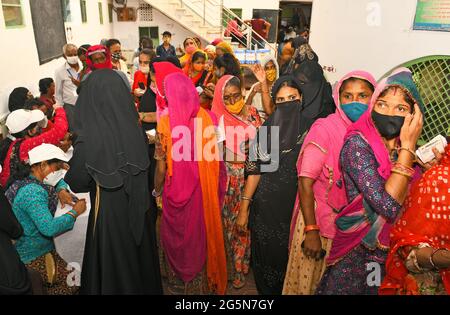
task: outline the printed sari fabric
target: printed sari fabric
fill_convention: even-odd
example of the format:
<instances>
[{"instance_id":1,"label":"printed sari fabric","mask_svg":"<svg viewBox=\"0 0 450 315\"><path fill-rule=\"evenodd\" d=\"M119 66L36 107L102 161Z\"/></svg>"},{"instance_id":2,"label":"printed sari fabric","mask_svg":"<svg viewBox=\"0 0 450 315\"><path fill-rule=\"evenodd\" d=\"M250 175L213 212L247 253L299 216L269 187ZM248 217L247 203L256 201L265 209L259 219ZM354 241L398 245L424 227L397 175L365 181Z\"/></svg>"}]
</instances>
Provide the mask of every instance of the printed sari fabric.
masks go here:
<instances>
[{"instance_id":1,"label":"printed sari fabric","mask_svg":"<svg viewBox=\"0 0 450 315\"><path fill-rule=\"evenodd\" d=\"M202 272L206 264L207 277L209 288L213 293L224 294L227 286L227 276L225 250L220 212L220 206L223 202L225 173L223 163L219 161L217 144L210 149L213 159L209 159L205 156L193 156L197 154L202 154L210 143L217 143L214 128L217 124L215 117L206 111L200 108L198 95L192 83L184 74L176 73L168 76L164 82L165 93L169 110L169 115L163 116L158 124L158 140L155 159L166 159L167 171L162 199L163 207L163 213L161 225L161 241L168 263L178 277L185 283L191 282ZM188 128L190 132L190 137L178 135L174 130L181 127ZM183 145L183 158L173 156L173 147ZM196 128L196 123L201 123L201 129ZM196 133L200 133L200 139Z\"/></svg>"},{"instance_id":2,"label":"printed sari fabric","mask_svg":"<svg viewBox=\"0 0 450 315\"><path fill-rule=\"evenodd\" d=\"M391 232L391 249L386 262L386 276L380 289L380 294L450 294L450 269L439 271L421 270L415 258L415 250L422 247L431 247L435 249L443 249L450 250L450 192L449 188L450 176L450 146L447 146L444 158L440 163L426 172L420 180L413 187L405 205L405 211L394 227ZM415 266L408 266L411 261Z\"/></svg>"}]
</instances>

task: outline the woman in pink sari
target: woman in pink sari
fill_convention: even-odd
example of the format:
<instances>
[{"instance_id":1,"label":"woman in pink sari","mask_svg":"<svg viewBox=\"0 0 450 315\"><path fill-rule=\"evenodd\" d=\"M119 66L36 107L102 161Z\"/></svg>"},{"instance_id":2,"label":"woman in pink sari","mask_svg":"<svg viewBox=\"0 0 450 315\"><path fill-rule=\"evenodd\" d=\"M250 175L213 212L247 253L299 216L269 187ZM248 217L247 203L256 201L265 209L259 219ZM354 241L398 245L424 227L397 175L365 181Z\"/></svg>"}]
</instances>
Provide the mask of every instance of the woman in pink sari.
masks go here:
<instances>
[{"instance_id":1,"label":"woman in pink sari","mask_svg":"<svg viewBox=\"0 0 450 315\"><path fill-rule=\"evenodd\" d=\"M343 77L335 88L333 97L337 108L337 112L325 118L317 120L312 126L302 147L297 165L300 201L296 201L291 227L291 241L289 261L282 294L303 295L309 295L314 293L326 266L323 255L329 252L335 232L335 209L340 210L347 202L339 168L339 155L343 145L347 128L366 111L375 88L376 82L372 75L363 71L353 71Z\"/></svg>"},{"instance_id":2,"label":"woman in pink sari","mask_svg":"<svg viewBox=\"0 0 450 315\"><path fill-rule=\"evenodd\" d=\"M198 94L191 80L182 73L174 73L164 78L164 93L169 110L168 114L162 116L158 123L155 158L157 162L154 197L162 197L163 209L161 227L161 242L169 268L168 272L169 284L179 285L178 294L225 294L227 286L227 278L226 261L220 210L223 201L226 176L224 165L220 160L215 129L217 121L214 115L201 108Z\"/></svg>"},{"instance_id":3,"label":"woman in pink sari","mask_svg":"<svg viewBox=\"0 0 450 315\"><path fill-rule=\"evenodd\" d=\"M322 295L341 295L345 294L360 295L368 295L377 294L379 286L384 274L384 267L389 247L391 227L398 218L408 193L410 181L419 174L414 165L416 144L422 132L424 107L419 92L412 78L412 74L407 68L400 68L379 83L370 102L369 109L359 120L348 128L340 155L340 167L349 205L339 210L336 219L336 231L331 249L326 262L328 267L323 276L316 293Z\"/></svg>"}]
</instances>

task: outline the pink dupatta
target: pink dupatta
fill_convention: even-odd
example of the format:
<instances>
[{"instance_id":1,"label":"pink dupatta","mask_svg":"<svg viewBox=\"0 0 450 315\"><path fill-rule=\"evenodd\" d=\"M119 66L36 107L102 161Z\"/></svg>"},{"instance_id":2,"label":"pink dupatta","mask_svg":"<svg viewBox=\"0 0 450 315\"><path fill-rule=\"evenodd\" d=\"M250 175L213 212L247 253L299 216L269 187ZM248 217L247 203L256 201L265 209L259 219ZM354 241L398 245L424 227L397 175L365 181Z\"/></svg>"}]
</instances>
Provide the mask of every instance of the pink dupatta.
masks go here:
<instances>
[{"instance_id":1,"label":"pink dupatta","mask_svg":"<svg viewBox=\"0 0 450 315\"><path fill-rule=\"evenodd\" d=\"M305 139L297 164L297 170L299 175L301 172L301 168L303 153L306 147L311 144L319 147L327 157L323 172L328 175L331 183L331 187L327 187L328 191L327 205L317 205L338 210L342 209L347 203L347 199L344 186L336 184L341 180L341 172L339 166L339 160L340 152L344 143L344 138L348 128L352 123L343 111L340 105L340 90L344 82L350 78L356 78L364 80L376 87L376 80L370 73L359 70L346 74L338 83L335 87L333 95L337 110L337 112L326 117L318 120L314 123ZM290 241L292 241L293 235L298 216L300 212L299 196L297 196L291 227L291 237ZM332 238L336 232L331 227L321 226L321 232L325 237ZM317 209L324 211L328 209Z\"/></svg>"},{"instance_id":2,"label":"pink dupatta","mask_svg":"<svg viewBox=\"0 0 450 315\"><path fill-rule=\"evenodd\" d=\"M389 235L392 225L382 216L372 212L365 207L363 195L360 194L346 207L336 216L337 231L330 254L327 260L327 264L333 264L361 243L371 246L378 246L382 248L389 248ZM370 146L379 165L378 170L378 174L386 180L390 177L392 165L389 153L371 117L374 106L381 93L387 88L392 85L401 86L410 92L415 87L410 70L403 68L399 68L386 78L379 83L372 97L368 110L359 120L349 127L344 142L351 137L355 135L360 135ZM367 220L359 221L355 220L356 223L351 227L346 229L339 228L341 222L353 218L361 217L372 216L372 224ZM418 93L412 93L415 97L416 101L423 107Z\"/></svg>"}]
</instances>

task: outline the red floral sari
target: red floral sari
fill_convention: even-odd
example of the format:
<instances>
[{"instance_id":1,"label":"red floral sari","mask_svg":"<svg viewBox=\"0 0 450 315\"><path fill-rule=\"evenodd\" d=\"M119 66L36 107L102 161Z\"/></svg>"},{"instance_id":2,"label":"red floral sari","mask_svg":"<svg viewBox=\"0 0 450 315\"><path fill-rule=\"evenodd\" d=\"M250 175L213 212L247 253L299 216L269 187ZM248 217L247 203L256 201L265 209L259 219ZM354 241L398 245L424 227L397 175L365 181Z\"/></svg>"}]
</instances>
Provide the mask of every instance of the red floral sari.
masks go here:
<instances>
[{"instance_id":1,"label":"red floral sari","mask_svg":"<svg viewBox=\"0 0 450 315\"><path fill-rule=\"evenodd\" d=\"M445 249L450 250L450 146L447 146L444 158L440 163L426 172L421 179L412 187L410 195L405 203L405 211L391 232L391 249L386 264L386 276L381 286L379 293L384 295L395 294L406 294L415 295L419 294L418 285L414 277L409 274L402 254L410 248L415 247L422 243L428 244L435 249ZM450 294L450 269L440 271L445 290Z\"/></svg>"}]
</instances>

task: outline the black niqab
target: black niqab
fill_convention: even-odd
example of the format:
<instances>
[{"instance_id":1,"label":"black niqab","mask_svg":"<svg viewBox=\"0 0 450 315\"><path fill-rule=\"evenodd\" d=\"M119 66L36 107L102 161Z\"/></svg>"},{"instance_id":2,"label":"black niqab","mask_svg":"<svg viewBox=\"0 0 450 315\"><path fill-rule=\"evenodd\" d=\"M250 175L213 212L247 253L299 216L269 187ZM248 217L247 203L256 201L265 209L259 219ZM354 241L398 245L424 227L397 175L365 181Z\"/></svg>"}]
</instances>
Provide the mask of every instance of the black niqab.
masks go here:
<instances>
[{"instance_id":1,"label":"black niqab","mask_svg":"<svg viewBox=\"0 0 450 315\"><path fill-rule=\"evenodd\" d=\"M105 189L117 189L123 187L129 198L129 213L130 223L136 242L140 244L144 225L144 217L149 208L149 198L147 172L150 163L144 133L138 121L138 115L130 92L123 80L114 70L105 69L93 72L87 80L84 88L78 98L75 111L75 131L79 136L79 141L83 141L88 149L86 153L86 167L88 172L99 186Z\"/></svg>"}]
</instances>

